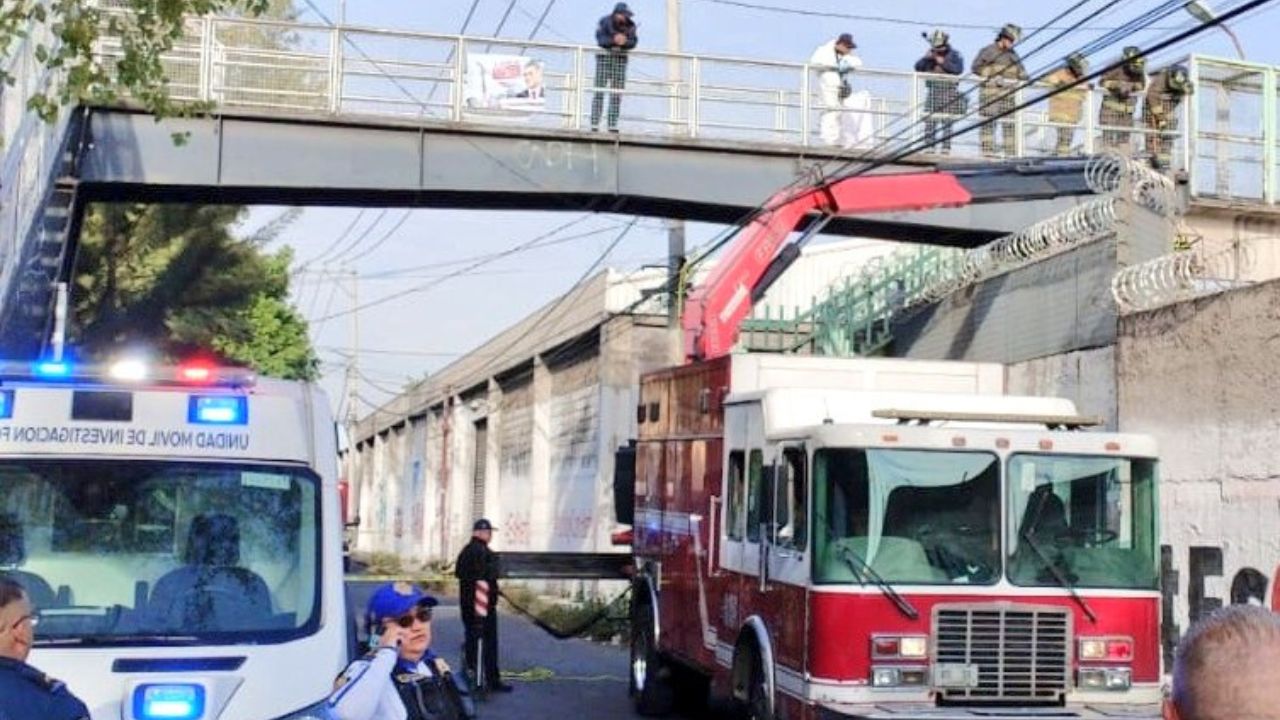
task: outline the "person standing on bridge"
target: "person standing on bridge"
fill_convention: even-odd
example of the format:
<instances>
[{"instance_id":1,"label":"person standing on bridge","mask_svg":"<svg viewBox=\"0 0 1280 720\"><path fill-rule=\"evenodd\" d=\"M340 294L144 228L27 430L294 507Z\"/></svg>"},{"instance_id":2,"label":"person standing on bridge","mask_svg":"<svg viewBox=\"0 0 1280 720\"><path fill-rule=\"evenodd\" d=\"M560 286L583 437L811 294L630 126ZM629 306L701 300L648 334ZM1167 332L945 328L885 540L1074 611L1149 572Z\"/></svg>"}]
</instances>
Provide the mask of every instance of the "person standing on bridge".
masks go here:
<instances>
[{"instance_id":1,"label":"person standing on bridge","mask_svg":"<svg viewBox=\"0 0 1280 720\"><path fill-rule=\"evenodd\" d=\"M926 91L924 107L925 117L925 137L931 144L941 142L941 147L934 146L930 149L941 154L949 154L951 147L951 133L955 119L964 113L968 100L959 92L959 81L953 78L963 74L964 62L961 53L950 46L948 34L939 28L930 35L923 35L930 44L929 50L914 66L915 72L931 75L924 82Z\"/></svg>"},{"instance_id":2,"label":"person standing on bridge","mask_svg":"<svg viewBox=\"0 0 1280 720\"><path fill-rule=\"evenodd\" d=\"M1164 69L1153 75L1145 97L1142 112L1143 124L1146 131L1146 148L1153 167L1158 170L1170 167L1173 136L1178 127L1178 111L1182 102L1193 90L1187 69L1179 64Z\"/></svg>"},{"instance_id":3,"label":"person standing on bridge","mask_svg":"<svg viewBox=\"0 0 1280 720\"><path fill-rule=\"evenodd\" d=\"M844 33L837 38L818 47L811 56L809 63L813 70L817 72L821 105L824 110L820 122L820 136L824 143L835 145L840 142L842 133L841 117L845 100L851 93L848 75L863 64L852 51L857 47L850 33Z\"/></svg>"},{"instance_id":4,"label":"person standing on bridge","mask_svg":"<svg viewBox=\"0 0 1280 720\"><path fill-rule=\"evenodd\" d=\"M596 60L595 85L596 91L593 97L591 115L591 127L593 131L598 131L605 94L609 95L608 116L608 130L616 133L620 112L621 92L625 87L629 51L635 48L638 42L637 27L633 19L634 15L625 2L618 2L612 12L599 20L596 31L596 41L602 52L597 53Z\"/></svg>"},{"instance_id":5,"label":"person standing on bridge","mask_svg":"<svg viewBox=\"0 0 1280 720\"><path fill-rule=\"evenodd\" d=\"M1065 64L1045 78L1045 83L1053 88L1067 88L1048 99L1048 120L1057 126L1056 156L1066 156L1070 154L1076 129L1083 116L1083 110L1087 97L1088 86L1080 83L1088 72L1088 64L1086 59L1081 53L1073 53L1066 58Z\"/></svg>"},{"instance_id":6,"label":"person standing on bridge","mask_svg":"<svg viewBox=\"0 0 1280 720\"><path fill-rule=\"evenodd\" d=\"M1099 82L1104 92L1098 121L1102 129L1103 149L1127 153L1131 151L1131 134L1129 130L1133 125L1138 98L1146 85L1145 59L1140 48L1133 46L1123 48L1122 56L1123 64L1104 73Z\"/></svg>"},{"instance_id":7,"label":"person standing on bridge","mask_svg":"<svg viewBox=\"0 0 1280 720\"><path fill-rule=\"evenodd\" d=\"M984 123L980 129L981 150L984 155L996 154L995 146L996 124L1000 124L1003 146L1003 154L1010 157L1017 155L1016 123L1010 115L1016 106L1018 84L1026 80L1028 76L1018 54L1014 49L1022 34L1020 26L1008 22L1001 28L994 42L983 49L975 59L971 71L983 79L979 89L979 114L985 118L1002 118Z\"/></svg>"},{"instance_id":8,"label":"person standing on bridge","mask_svg":"<svg viewBox=\"0 0 1280 720\"><path fill-rule=\"evenodd\" d=\"M404 581L384 584L373 593L366 608L365 623L373 648L366 656L351 663L338 678L327 704L329 716L338 720L466 720L475 716L474 706L461 683L454 678L448 665L431 651L433 609L439 602L411 583Z\"/></svg>"},{"instance_id":9,"label":"person standing on bridge","mask_svg":"<svg viewBox=\"0 0 1280 720\"><path fill-rule=\"evenodd\" d=\"M39 618L32 606L26 590L14 579L0 574L0 717L23 718L39 718L43 720L89 720L88 708L69 691L64 683L49 677L26 663L34 640L34 630Z\"/></svg>"},{"instance_id":10,"label":"person standing on bridge","mask_svg":"<svg viewBox=\"0 0 1280 720\"><path fill-rule=\"evenodd\" d=\"M503 692L511 692L514 687L501 681L498 660L497 600L499 596L498 575L498 556L488 546L495 529L489 520L482 518L474 521L472 538L459 554L455 563L455 575L459 579L460 607L465 631L464 662L476 689Z\"/></svg>"},{"instance_id":11,"label":"person standing on bridge","mask_svg":"<svg viewBox=\"0 0 1280 720\"><path fill-rule=\"evenodd\" d=\"M1264 608L1251 605L1235 605L1219 610L1195 625L1178 644L1172 675L1172 692L1165 701L1163 716L1165 720L1280 720L1280 704L1276 700L1277 688L1280 684L1280 616Z\"/></svg>"}]
</instances>

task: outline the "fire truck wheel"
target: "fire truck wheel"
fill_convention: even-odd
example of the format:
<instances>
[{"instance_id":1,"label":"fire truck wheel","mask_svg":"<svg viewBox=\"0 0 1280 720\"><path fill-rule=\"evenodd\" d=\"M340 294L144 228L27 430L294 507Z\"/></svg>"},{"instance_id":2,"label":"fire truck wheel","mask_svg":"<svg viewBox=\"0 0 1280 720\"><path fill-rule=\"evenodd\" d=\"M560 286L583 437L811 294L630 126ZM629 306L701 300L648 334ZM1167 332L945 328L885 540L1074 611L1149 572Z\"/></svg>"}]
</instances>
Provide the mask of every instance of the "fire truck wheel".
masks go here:
<instances>
[{"instance_id":1,"label":"fire truck wheel","mask_svg":"<svg viewBox=\"0 0 1280 720\"><path fill-rule=\"evenodd\" d=\"M653 611L647 602L638 606L631 625L630 662L630 692L636 711L643 716L660 716L670 713L674 704L674 693L671 683L671 670L663 661L658 651L653 631Z\"/></svg>"},{"instance_id":2,"label":"fire truck wheel","mask_svg":"<svg viewBox=\"0 0 1280 720\"><path fill-rule=\"evenodd\" d=\"M774 720L770 707L767 684L762 662L758 652L753 649L751 653L750 678L744 716L746 720Z\"/></svg>"}]
</instances>

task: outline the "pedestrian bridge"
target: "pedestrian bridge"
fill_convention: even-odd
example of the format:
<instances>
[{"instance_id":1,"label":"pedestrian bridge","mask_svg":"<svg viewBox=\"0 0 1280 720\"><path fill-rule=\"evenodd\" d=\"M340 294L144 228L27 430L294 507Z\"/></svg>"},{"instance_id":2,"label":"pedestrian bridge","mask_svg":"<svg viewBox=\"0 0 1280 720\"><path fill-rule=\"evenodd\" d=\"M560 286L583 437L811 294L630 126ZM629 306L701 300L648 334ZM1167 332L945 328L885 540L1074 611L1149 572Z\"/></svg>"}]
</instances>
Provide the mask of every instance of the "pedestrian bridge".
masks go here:
<instances>
[{"instance_id":1,"label":"pedestrian bridge","mask_svg":"<svg viewBox=\"0 0 1280 720\"><path fill-rule=\"evenodd\" d=\"M87 201L130 200L607 211L730 223L779 188L817 169L828 172L887 156L920 139L929 75L864 68L854 78L858 109L845 111L861 132L832 146L818 136L823 108L814 69L805 64L636 50L631 54L618 133L591 130L596 49L588 46L203 16L192 19L165 63L171 96L209 109L199 117L156 122L124 101L110 107L78 108L50 126L23 111L26 95L52 79L36 66L33 37L5 60L20 82L0 96L0 231L3 350L30 350L31 334L48 336L53 282L68 276L80 212ZM1193 195L1229 200L1274 201L1276 172L1275 77L1272 67L1191 57L1197 95L1181 107L1180 131L1171 133L1175 166L1188 172ZM971 247L1076 205L1075 191L1051 185L1029 196L966 208L844 219L832 232ZM1045 103L1033 103L1012 118L1016 161L1055 154L1059 129L1073 129L1069 153L1082 156L1101 150L1105 130L1096 123L1100 98L1093 89L1077 126L1049 123ZM986 159L974 133L958 136L945 156L925 151L897 158L885 170L958 165ZM531 63L542 79L542 99L517 97ZM108 66L120 58L120 42L108 36L95 50ZM1142 129L1128 128L1127 148L1139 153L1147 144ZM512 67L522 78L510 88L493 85L494 78L514 81ZM974 90L975 79L959 78L960 93ZM976 118L960 117L957 130Z\"/></svg>"}]
</instances>

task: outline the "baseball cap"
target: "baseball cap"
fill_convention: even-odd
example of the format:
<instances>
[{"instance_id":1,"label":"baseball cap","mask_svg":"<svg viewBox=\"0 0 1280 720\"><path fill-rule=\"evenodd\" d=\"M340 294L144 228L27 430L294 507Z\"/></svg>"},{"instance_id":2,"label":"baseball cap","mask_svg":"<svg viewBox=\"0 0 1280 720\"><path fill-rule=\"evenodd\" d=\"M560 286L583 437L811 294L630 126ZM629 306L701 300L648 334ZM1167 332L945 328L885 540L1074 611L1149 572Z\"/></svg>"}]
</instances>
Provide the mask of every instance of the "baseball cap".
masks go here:
<instances>
[{"instance_id":1,"label":"baseball cap","mask_svg":"<svg viewBox=\"0 0 1280 720\"><path fill-rule=\"evenodd\" d=\"M847 45L852 48L856 48L856 44L853 39L852 35L849 33L842 33L837 39L837 44Z\"/></svg>"},{"instance_id":2,"label":"baseball cap","mask_svg":"<svg viewBox=\"0 0 1280 720\"><path fill-rule=\"evenodd\" d=\"M630 9L627 3L624 2L620 2L615 5L613 12L615 14L622 14L628 17L632 17L634 14Z\"/></svg>"},{"instance_id":3,"label":"baseball cap","mask_svg":"<svg viewBox=\"0 0 1280 720\"><path fill-rule=\"evenodd\" d=\"M473 523L473 531L487 530L492 531L496 529L487 518L480 518Z\"/></svg>"},{"instance_id":4,"label":"baseball cap","mask_svg":"<svg viewBox=\"0 0 1280 720\"><path fill-rule=\"evenodd\" d=\"M432 607L438 604L438 600L420 589L416 584L405 581L397 581L381 585L373 594L368 602L366 616L371 625L376 625L385 619L400 617L417 606Z\"/></svg>"}]
</instances>

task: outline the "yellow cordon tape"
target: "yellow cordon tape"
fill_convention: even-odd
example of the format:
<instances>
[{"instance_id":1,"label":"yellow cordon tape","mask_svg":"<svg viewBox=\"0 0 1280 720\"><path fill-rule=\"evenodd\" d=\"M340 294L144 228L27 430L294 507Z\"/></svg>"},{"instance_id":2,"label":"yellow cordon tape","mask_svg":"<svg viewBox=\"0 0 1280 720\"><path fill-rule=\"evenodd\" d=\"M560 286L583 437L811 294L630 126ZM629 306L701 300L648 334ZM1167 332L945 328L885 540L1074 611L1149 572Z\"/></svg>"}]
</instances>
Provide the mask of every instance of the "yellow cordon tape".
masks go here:
<instances>
[{"instance_id":1,"label":"yellow cordon tape","mask_svg":"<svg viewBox=\"0 0 1280 720\"><path fill-rule=\"evenodd\" d=\"M516 671L503 670L502 675L503 680L513 680L524 682L568 681L577 682L592 682L611 681L624 682L625 678L607 675L585 676L579 676L557 675L553 670L543 667L535 667L524 670Z\"/></svg>"}]
</instances>

